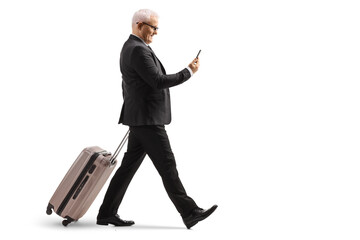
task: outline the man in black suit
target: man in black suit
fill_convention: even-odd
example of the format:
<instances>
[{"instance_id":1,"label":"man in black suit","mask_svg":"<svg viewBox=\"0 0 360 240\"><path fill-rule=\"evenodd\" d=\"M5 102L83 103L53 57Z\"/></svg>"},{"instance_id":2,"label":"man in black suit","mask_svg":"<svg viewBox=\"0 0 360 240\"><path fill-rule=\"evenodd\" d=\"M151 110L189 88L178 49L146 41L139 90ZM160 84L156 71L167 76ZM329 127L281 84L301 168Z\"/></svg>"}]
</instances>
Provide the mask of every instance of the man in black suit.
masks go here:
<instances>
[{"instance_id":1,"label":"man in black suit","mask_svg":"<svg viewBox=\"0 0 360 240\"><path fill-rule=\"evenodd\" d=\"M130 127L128 147L121 164L111 181L97 218L97 224L101 225L130 226L135 222L122 220L117 213L118 209L130 182L146 155L150 157L161 177L168 195L178 211L181 215L186 226L190 228L213 213L217 207L216 205L207 210L200 209L193 199L187 195L178 175L175 159L171 149L169 140L164 125L169 124L171 120L170 97L169 88L180 84L188 80L199 69L199 59L195 58L186 68L175 74L166 74L164 67L149 46L158 30L158 15L151 10L143 9L134 14L132 25L132 33L123 46L120 57L120 67L123 79L122 84L124 101L119 122Z\"/></svg>"}]
</instances>

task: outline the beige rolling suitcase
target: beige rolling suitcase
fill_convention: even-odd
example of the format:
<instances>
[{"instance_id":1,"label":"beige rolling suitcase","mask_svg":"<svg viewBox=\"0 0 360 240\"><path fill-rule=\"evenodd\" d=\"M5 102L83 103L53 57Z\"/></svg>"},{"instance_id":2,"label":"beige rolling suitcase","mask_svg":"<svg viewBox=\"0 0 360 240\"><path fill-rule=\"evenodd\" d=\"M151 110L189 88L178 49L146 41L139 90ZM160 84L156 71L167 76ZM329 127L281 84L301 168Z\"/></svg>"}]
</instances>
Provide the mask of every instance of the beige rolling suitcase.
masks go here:
<instances>
[{"instance_id":1,"label":"beige rolling suitcase","mask_svg":"<svg viewBox=\"0 0 360 240\"><path fill-rule=\"evenodd\" d=\"M85 148L80 154L70 168L53 195L49 202L46 213L49 215L52 214L52 210L65 219L64 219L62 223L65 227L70 223L79 219L84 215L93 202L113 170L117 162L116 158L128 137L129 131L128 131L113 155L110 153L97 146Z\"/></svg>"}]
</instances>

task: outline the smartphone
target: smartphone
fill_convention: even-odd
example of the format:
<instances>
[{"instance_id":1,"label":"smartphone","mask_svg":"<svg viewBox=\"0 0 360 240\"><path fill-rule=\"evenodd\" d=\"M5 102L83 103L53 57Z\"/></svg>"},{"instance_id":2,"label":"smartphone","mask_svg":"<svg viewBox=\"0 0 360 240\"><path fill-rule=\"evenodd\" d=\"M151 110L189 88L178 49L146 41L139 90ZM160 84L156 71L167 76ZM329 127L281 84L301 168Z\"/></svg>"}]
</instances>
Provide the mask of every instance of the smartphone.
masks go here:
<instances>
[{"instance_id":1,"label":"smartphone","mask_svg":"<svg viewBox=\"0 0 360 240\"><path fill-rule=\"evenodd\" d=\"M201 51L200 49L196 57L197 58L198 58Z\"/></svg>"}]
</instances>

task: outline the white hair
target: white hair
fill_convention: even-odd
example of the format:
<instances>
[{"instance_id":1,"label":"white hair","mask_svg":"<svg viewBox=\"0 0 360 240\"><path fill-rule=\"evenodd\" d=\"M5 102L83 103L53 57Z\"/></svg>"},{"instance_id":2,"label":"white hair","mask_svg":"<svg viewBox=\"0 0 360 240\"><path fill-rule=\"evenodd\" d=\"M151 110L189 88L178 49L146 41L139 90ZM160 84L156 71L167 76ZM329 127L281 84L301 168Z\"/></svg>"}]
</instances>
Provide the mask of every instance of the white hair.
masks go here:
<instances>
[{"instance_id":1,"label":"white hair","mask_svg":"<svg viewBox=\"0 0 360 240\"><path fill-rule=\"evenodd\" d=\"M159 18L157 17L159 17L157 13L149 9L141 9L134 13L132 20L132 24L133 26L136 25L137 22L149 22L151 17L151 16Z\"/></svg>"}]
</instances>

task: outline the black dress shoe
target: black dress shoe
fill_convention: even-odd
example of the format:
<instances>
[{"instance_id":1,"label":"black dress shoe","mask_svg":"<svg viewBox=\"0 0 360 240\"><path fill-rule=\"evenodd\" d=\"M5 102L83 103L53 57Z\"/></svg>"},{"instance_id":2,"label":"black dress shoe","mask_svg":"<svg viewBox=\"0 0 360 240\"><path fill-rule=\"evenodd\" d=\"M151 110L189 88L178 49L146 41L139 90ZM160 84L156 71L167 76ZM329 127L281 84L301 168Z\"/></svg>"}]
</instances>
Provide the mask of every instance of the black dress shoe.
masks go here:
<instances>
[{"instance_id":1,"label":"black dress shoe","mask_svg":"<svg viewBox=\"0 0 360 240\"><path fill-rule=\"evenodd\" d=\"M97 223L99 225L104 225L113 224L115 226L130 226L134 224L134 222L132 221L128 221L120 219L119 215L117 214L114 216L113 216L105 218L99 218L98 216Z\"/></svg>"},{"instance_id":2,"label":"black dress shoe","mask_svg":"<svg viewBox=\"0 0 360 240\"><path fill-rule=\"evenodd\" d=\"M183 218L183 221L187 228L189 229L199 222L205 219L209 216L215 211L218 206L216 205L215 205L210 208L211 209L206 210L199 208L195 208L192 212L188 217Z\"/></svg>"}]
</instances>

